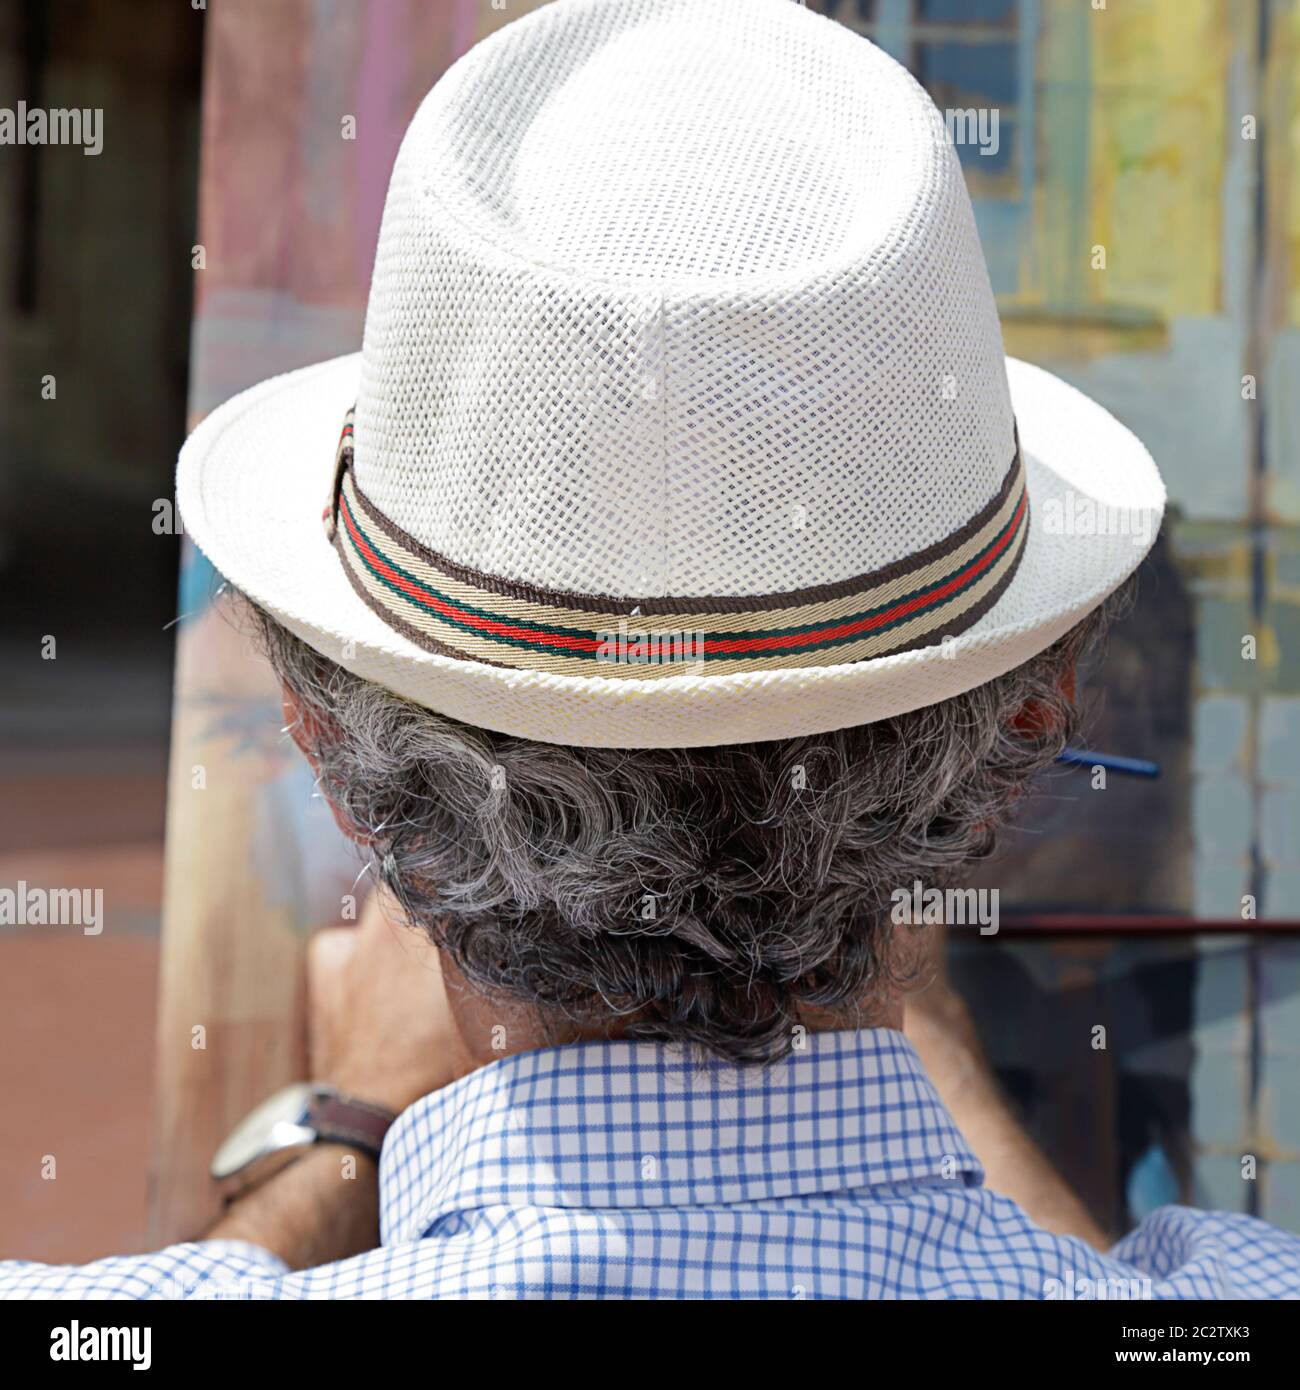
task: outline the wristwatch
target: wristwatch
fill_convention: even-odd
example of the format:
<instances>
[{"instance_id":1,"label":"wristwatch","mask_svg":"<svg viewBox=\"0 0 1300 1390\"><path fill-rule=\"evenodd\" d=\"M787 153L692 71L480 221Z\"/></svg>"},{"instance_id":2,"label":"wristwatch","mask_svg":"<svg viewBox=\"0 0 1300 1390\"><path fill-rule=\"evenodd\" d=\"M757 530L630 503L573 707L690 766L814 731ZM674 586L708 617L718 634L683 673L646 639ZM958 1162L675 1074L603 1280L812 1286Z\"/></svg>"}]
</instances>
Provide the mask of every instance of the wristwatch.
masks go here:
<instances>
[{"instance_id":1,"label":"wristwatch","mask_svg":"<svg viewBox=\"0 0 1300 1390\"><path fill-rule=\"evenodd\" d=\"M318 1143L337 1143L354 1148L378 1160L384 1137L397 1115L384 1107L345 1095L324 1083L308 1082L287 1086L264 1101L240 1122L218 1148L210 1164L210 1172L229 1199L261 1183Z\"/></svg>"}]
</instances>

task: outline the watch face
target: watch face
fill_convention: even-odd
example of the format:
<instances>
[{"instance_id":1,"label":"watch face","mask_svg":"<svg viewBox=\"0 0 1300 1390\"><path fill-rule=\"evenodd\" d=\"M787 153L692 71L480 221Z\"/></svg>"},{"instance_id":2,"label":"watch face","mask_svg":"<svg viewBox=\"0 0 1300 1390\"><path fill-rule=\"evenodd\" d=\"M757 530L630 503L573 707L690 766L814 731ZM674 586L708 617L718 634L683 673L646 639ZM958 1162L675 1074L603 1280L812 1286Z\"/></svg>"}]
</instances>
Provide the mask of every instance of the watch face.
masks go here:
<instances>
[{"instance_id":1,"label":"watch face","mask_svg":"<svg viewBox=\"0 0 1300 1390\"><path fill-rule=\"evenodd\" d=\"M260 1157L280 1150L311 1144L315 1133L306 1126L309 1110L318 1088L309 1083L298 1083L277 1092L257 1107L236 1126L214 1155L210 1170L215 1179L222 1180L240 1172Z\"/></svg>"}]
</instances>

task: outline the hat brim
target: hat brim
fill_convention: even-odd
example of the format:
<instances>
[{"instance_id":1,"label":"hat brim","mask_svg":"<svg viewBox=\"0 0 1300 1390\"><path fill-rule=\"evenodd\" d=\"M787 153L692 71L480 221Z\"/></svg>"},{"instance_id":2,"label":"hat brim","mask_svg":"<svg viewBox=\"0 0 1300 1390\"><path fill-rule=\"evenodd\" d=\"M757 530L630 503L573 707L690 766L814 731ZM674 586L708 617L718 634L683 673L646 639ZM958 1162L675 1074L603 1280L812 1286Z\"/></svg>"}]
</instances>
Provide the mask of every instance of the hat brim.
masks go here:
<instances>
[{"instance_id":1,"label":"hat brim","mask_svg":"<svg viewBox=\"0 0 1300 1390\"><path fill-rule=\"evenodd\" d=\"M428 652L392 630L358 597L321 525L341 421L358 396L360 353L272 378L236 396L211 413L188 439L180 455L176 491L186 531L221 574L305 641L357 675L460 721L537 741L607 747L685 747L786 738L867 723L947 699L1020 665L1055 641L1124 581L1154 543L1166 495L1156 467L1141 442L1097 403L1046 371L1009 357L1006 367L1026 465L1031 514L1023 559L1004 595L969 630L936 646L855 663L732 674L679 674L651 679L572 676L503 668ZM1097 517L1121 518L1123 524L1094 525Z\"/></svg>"}]
</instances>

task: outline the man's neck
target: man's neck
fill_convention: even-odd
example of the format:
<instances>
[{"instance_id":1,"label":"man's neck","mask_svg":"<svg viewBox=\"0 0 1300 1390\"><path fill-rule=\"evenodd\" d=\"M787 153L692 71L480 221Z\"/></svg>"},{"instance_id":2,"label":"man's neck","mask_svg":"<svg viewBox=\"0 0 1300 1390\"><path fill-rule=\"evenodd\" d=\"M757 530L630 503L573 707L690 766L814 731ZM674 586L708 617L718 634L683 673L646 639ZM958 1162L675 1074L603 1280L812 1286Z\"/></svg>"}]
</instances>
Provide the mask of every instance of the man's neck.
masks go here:
<instances>
[{"instance_id":1,"label":"man's neck","mask_svg":"<svg viewBox=\"0 0 1300 1390\"><path fill-rule=\"evenodd\" d=\"M625 1037L633 1021L631 1017L612 1015L600 1020L581 1022L559 1018L523 1006L486 997L469 986L444 951L441 960L447 1000L461 1039L463 1054L456 1064L459 1077L501 1058L539 1049L591 1041L604 1041ZM805 1009L800 1013L800 1026L812 1033L837 1031L848 1028L903 1029L903 995L892 992L871 1007L852 1014Z\"/></svg>"}]
</instances>

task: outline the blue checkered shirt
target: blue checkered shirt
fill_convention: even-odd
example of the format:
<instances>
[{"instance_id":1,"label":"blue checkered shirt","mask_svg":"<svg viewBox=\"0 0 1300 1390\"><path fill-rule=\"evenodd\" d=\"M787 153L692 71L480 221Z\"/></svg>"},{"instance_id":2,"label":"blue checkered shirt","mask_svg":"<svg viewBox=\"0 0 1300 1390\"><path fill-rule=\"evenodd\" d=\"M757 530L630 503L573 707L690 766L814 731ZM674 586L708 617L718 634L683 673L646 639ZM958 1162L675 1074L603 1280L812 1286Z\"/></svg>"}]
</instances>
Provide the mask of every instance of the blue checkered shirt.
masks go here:
<instances>
[{"instance_id":1,"label":"blue checkered shirt","mask_svg":"<svg viewBox=\"0 0 1300 1390\"><path fill-rule=\"evenodd\" d=\"M1162 1207L1106 1255L1037 1227L1013 1202L984 1188L982 1171L903 1035L886 1029L810 1035L803 1050L766 1070L687 1062L673 1050L645 1043L593 1043L525 1053L497 1060L407 1109L389 1132L380 1167L382 1247L338 1263L292 1273L269 1252L243 1243L200 1240L141 1256L107 1258L79 1267L0 1263L0 1295L14 1297L220 1298L642 1297L877 1298L1300 1297L1300 1239L1247 1216Z\"/></svg>"}]
</instances>

